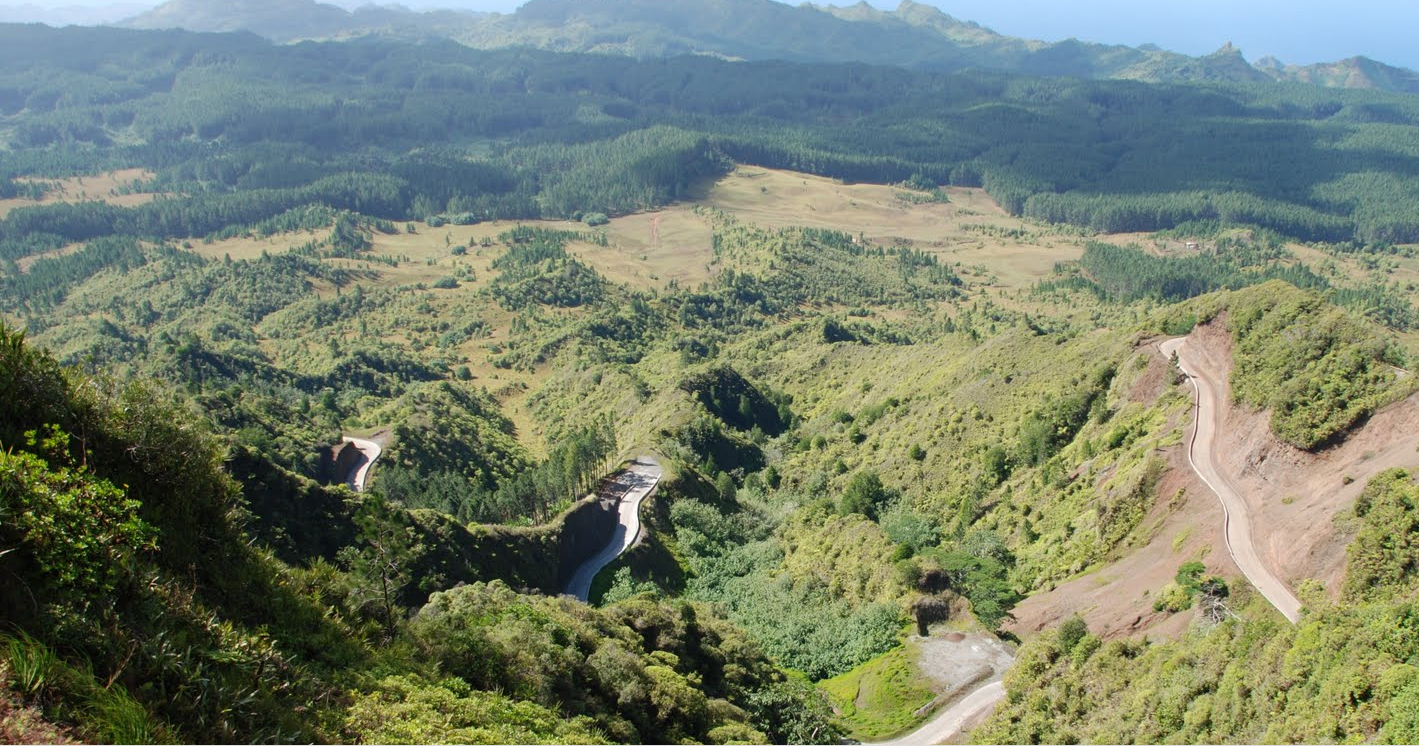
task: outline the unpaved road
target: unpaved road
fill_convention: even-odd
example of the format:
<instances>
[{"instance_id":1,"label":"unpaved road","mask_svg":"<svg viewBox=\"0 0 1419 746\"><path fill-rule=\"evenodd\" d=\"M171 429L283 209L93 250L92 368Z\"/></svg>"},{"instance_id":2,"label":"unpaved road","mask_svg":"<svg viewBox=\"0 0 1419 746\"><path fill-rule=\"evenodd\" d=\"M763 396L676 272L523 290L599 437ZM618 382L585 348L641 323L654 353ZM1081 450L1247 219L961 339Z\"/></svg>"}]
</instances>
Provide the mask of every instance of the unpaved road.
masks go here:
<instances>
[{"instance_id":1,"label":"unpaved road","mask_svg":"<svg viewBox=\"0 0 1419 746\"><path fill-rule=\"evenodd\" d=\"M597 573L632 545L639 536L641 528L639 509L644 499L650 494L661 478L662 470L658 463L651 457L640 457L632 462L631 466L614 480L613 490L620 494L618 505L618 524L607 546L600 552L579 566L568 583L564 592L584 602L588 600L592 582Z\"/></svg>"},{"instance_id":2,"label":"unpaved road","mask_svg":"<svg viewBox=\"0 0 1419 746\"><path fill-rule=\"evenodd\" d=\"M1227 391L1223 382L1202 372L1202 368L1189 359L1186 338L1175 338L1160 343L1161 352L1169 358L1176 351L1180 368L1192 384L1196 395L1196 416L1192 435L1188 443L1188 457L1193 469L1217 496L1223 506L1225 543L1229 554L1251 584L1293 624L1300 619L1301 604L1286 584L1280 580L1260 558L1252 538L1251 517L1244 499L1216 466L1215 449L1216 436L1222 420Z\"/></svg>"},{"instance_id":3,"label":"unpaved road","mask_svg":"<svg viewBox=\"0 0 1419 746\"><path fill-rule=\"evenodd\" d=\"M1217 468L1214 456L1216 434L1222 418L1226 387L1222 381L1200 373L1201 368L1189 360L1185 337L1164 341L1159 347L1167 358L1177 351L1181 369L1192 383L1196 395L1195 422L1188 446L1188 459L1193 469L1217 496L1223 507L1225 541L1229 554L1251 584L1293 624L1299 620L1301 604L1288 587L1260 559L1252 539L1250 516L1243 498ZM958 701L912 733L881 745L934 744L958 738L962 732L983 720L1004 697L1006 693L1002 682L996 677Z\"/></svg>"},{"instance_id":4,"label":"unpaved road","mask_svg":"<svg viewBox=\"0 0 1419 746\"><path fill-rule=\"evenodd\" d=\"M936 716L914 732L893 741L885 742L882 746L893 746L913 744L936 744L957 738L964 730L975 725L988 715L1005 695L1005 689L1000 679L995 679L978 688Z\"/></svg>"},{"instance_id":5,"label":"unpaved road","mask_svg":"<svg viewBox=\"0 0 1419 746\"><path fill-rule=\"evenodd\" d=\"M363 492L370 468L382 453L382 447L375 441L345 436L342 440L352 444L364 455L364 459L352 470L345 483L357 492Z\"/></svg>"}]
</instances>

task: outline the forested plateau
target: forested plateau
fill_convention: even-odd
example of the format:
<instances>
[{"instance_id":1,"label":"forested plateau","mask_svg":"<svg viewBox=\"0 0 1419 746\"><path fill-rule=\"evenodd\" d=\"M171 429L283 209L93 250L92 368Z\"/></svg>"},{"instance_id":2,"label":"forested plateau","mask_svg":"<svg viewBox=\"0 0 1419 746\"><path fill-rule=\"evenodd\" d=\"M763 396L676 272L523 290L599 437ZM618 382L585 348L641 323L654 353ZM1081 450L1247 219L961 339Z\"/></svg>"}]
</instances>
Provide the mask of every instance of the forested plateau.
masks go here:
<instances>
[{"instance_id":1,"label":"forested plateau","mask_svg":"<svg viewBox=\"0 0 1419 746\"><path fill-rule=\"evenodd\" d=\"M1016 650L999 712L973 733L983 741L1412 740L1419 736L1414 472L1384 469L1399 435L1374 434L1374 423L1413 403L1414 293L1419 282L1419 102L1409 96L1283 85L1147 84L862 66L479 51L448 42L372 40L276 45L249 34L0 26L0 740L158 742L837 742L905 733L923 719L941 686L929 679L922 647L935 633L994 635ZM1306 614L1294 628L1252 591L1215 543L1215 499L1190 475L1183 447L1192 416L1192 389L1154 343L1166 337L1203 334L1230 360L1229 406L1261 423L1259 437L1299 465L1369 440L1390 438L1350 499L1285 496L1334 508L1323 557L1341 580L1302 584ZM562 595L571 544L587 529L586 494L626 460L653 453L667 473L644 509L647 532L633 550L597 578L589 605ZM387 445L365 491L347 489L330 456L343 435L378 437ZM1107 608L1071 605L1064 590L1138 568L1139 582Z\"/></svg>"}]
</instances>

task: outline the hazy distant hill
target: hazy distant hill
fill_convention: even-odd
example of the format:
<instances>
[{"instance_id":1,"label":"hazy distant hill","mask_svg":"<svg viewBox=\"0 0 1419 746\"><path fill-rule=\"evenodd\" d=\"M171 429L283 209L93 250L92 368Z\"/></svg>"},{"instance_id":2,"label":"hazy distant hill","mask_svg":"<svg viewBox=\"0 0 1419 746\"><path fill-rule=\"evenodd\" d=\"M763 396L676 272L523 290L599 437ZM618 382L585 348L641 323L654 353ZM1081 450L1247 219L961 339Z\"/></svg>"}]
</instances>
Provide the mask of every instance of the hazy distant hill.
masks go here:
<instances>
[{"instance_id":1,"label":"hazy distant hill","mask_svg":"<svg viewBox=\"0 0 1419 746\"><path fill-rule=\"evenodd\" d=\"M1329 87L1372 89L1419 94L1419 72L1392 66L1361 56L1336 62L1304 66L1286 65L1271 57L1263 58L1256 63L1256 68L1275 79L1302 82Z\"/></svg>"},{"instance_id":2,"label":"hazy distant hill","mask_svg":"<svg viewBox=\"0 0 1419 746\"><path fill-rule=\"evenodd\" d=\"M1041 75L1168 81L1263 82L1276 79L1331 87L1368 88L1419 94L1419 73L1361 58L1321 65L1287 66L1269 57L1253 66L1229 43L1211 55L1193 57L1156 48L1098 44L1074 39L1051 43L1005 36L972 22L959 20L930 5L904 0L895 11L882 11L862 2L849 7L793 6L771 0L531 0L512 14L476 14L446 11L420 13L398 6L370 6L352 11L310 0L171 0L124 23L133 28L182 28L199 31L248 30L279 41L370 34L449 37L476 48L527 46L558 51L611 53L642 58L694 54L753 60L776 59L811 62L858 62L934 70L977 68Z\"/></svg>"},{"instance_id":3,"label":"hazy distant hill","mask_svg":"<svg viewBox=\"0 0 1419 746\"><path fill-rule=\"evenodd\" d=\"M973 23L956 19L934 7L905 0L896 11L880 11L864 3L844 8L809 5L792 6L770 0L532 0L512 15L491 17L460 37L462 42L481 47L527 44L562 51L603 51L642 57L692 53L748 59L783 59L795 61L849 61L943 70L977 67L1035 74L1087 77L1135 77L1134 68L1181 66L1193 58L1168 52L1068 41L1052 44L1004 36Z\"/></svg>"},{"instance_id":4,"label":"hazy distant hill","mask_svg":"<svg viewBox=\"0 0 1419 746\"><path fill-rule=\"evenodd\" d=\"M246 30L277 41L382 33L391 35L454 36L465 26L476 23L483 14L453 11L416 12L397 6L368 6L352 11L313 0L171 0L127 20L120 25L131 28L146 29L180 28L195 31L213 32Z\"/></svg>"},{"instance_id":5,"label":"hazy distant hill","mask_svg":"<svg viewBox=\"0 0 1419 746\"><path fill-rule=\"evenodd\" d=\"M145 10L150 4L126 2L100 6L81 6L42 7L32 3L0 4L0 23L43 23L54 26L77 25L96 25L113 23Z\"/></svg>"}]
</instances>

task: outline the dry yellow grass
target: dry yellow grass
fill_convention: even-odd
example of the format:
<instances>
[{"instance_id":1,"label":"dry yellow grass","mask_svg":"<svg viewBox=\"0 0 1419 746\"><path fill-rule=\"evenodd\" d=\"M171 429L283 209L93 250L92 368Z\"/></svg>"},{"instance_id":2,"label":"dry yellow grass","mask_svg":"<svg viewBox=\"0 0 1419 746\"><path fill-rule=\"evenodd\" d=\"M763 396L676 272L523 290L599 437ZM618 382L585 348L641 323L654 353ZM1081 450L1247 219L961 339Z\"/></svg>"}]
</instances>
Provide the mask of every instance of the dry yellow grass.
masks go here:
<instances>
[{"instance_id":1,"label":"dry yellow grass","mask_svg":"<svg viewBox=\"0 0 1419 746\"><path fill-rule=\"evenodd\" d=\"M808 226L832 229L863 236L866 240L887 246L910 245L938 256L942 262L981 266L997 288L1008 289L1025 287L1050 274L1057 262L1075 259L1082 253L1083 240L1009 216L981 189L947 188L950 204L914 204L902 198L904 190L887 185L843 184L824 177L761 168L739 167L708 189L702 203L764 227Z\"/></svg>"},{"instance_id":2,"label":"dry yellow grass","mask_svg":"<svg viewBox=\"0 0 1419 746\"><path fill-rule=\"evenodd\" d=\"M101 174L57 180L39 179L33 180L57 182L60 188L47 194L42 200L14 199L0 200L0 219L12 210L21 207L60 202L99 201L121 206L133 206L152 201L161 195L153 193L118 194L120 186L137 180L144 181L152 178L155 174L140 168L113 171Z\"/></svg>"},{"instance_id":3,"label":"dry yellow grass","mask_svg":"<svg viewBox=\"0 0 1419 746\"><path fill-rule=\"evenodd\" d=\"M328 236L329 231L302 231L278 234L268 237L238 237L211 242L195 241L184 242L195 253L209 260L221 260L228 257L236 261L249 260L258 258L264 253L273 254L282 254L296 247Z\"/></svg>"},{"instance_id":4,"label":"dry yellow grass","mask_svg":"<svg viewBox=\"0 0 1419 746\"><path fill-rule=\"evenodd\" d=\"M584 261L609 279L639 288L661 288L674 281L683 286L694 286L711 278L712 246L712 231L707 221L696 214L690 206L678 205L666 209L615 218L606 228L609 246L605 247L584 243L574 244L568 248Z\"/></svg>"},{"instance_id":5,"label":"dry yellow grass","mask_svg":"<svg viewBox=\"0 0 1419 746\"><path fill-rule=\"evenodd\" d=\"M26 257L21 258L16 261L16 265L21 272L28 272L29 268L35 263L43 259L61 257L72 253L82 248L83 244L79 243L73 243L51 251L43 252Z\"/></svg>"}]
</instances>

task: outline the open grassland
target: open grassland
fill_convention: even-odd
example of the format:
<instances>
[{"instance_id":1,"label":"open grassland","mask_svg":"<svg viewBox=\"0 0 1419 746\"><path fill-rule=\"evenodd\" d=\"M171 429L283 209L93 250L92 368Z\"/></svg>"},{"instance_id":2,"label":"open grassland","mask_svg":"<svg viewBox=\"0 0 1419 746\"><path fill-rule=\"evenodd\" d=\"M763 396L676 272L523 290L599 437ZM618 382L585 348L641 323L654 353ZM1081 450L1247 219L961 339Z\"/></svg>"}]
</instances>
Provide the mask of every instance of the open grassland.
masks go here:
<instances>
[{"instance_id":1,"label":"open grassland","mask_svg":"<svg viewBox=\"0 0 1419 746\"><path fill-rule=\"evenodd\" d=\"M1048 276L1059 262L1079 258L1084 240L1067 230L1058 231L1007 215L982 189L947 188L950 203L913 203L904 189L887 185L843 184L828 178L771 169L742 167L703 187L692 201L661 209L616 217L600 229L569 221L497 221L468 226L413 224L415 232L375 233L370 254L400 260L397 267L370 265L375 286L431 282L461 263L481 271L500 249L490 245L497 235L520 224L552 229L606 234L607 246L573 241L567 249L610 281L640 289L661 289L673 282L684 288L711 280L716 272L711 221L696 211L700 207L723 211L745 222L769 229L804 226L842 231L883 247L912 247L928 253L987 284L1004 289L1023 289ZM286 250L323 237L326 233L305 231L264 237L242 237L191 244L194 251L210 259L249 259ZM469 248L466 256L454 257L450 249L458 245Z\"/></svg>"},{"instance_id":2,"label":"open grassland","mask_svg":"<svg viewBox=\"0 0 1419 746\"><path fill-rule=\"evenodd\" d=\"M891 185L845 184L829 178L755 167L739 167L707 189L700 203L734 215L742 220L769 228L804 226L831 229L862 236L866 241L888 247L909 245L937 256L942 262L982 268L983 274L1005 288L1027 287L1052 272L1057 262L1079 258L1083 242L1080 237L1009 216L981 189L945 188L949 203L915 203L912 198L921 195Z\"/></svg>"},{"instance_id":3,"label":"open grassland","mask_svg":"<svg viewBox=\"0 0 1419 746\"><path fill-rule=\"evenodd\" d=\"M660 210L614 218L606 228L609 246L603 247L577 242L568 248L607 278L636 288L662 288L672 281L683 287L694 287L713 278L713 234L709 222L695 213L691 205L679 205Z\"/></svg>"},{"instance_id":4,"label":"open grassland","mask_svg":"<svg viewBox=\"0 0 1419 746\"><path fill-rule=\"evenodd\" d=\"M161 194L141 191L131 191L132 184L146 182L155 176L152 172L139 168L131 168L82 177L73 177L59 180L37 179L31 180L54 184L58 187L50 191L40 200L18 198L10 199L0 199L0 219L16 208L52 203L96 201L128 207L144 204L158 198Z\"/></svg>"}]
</instances>

